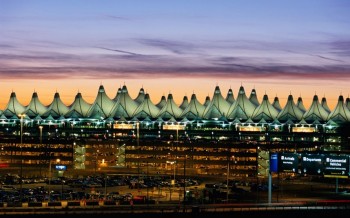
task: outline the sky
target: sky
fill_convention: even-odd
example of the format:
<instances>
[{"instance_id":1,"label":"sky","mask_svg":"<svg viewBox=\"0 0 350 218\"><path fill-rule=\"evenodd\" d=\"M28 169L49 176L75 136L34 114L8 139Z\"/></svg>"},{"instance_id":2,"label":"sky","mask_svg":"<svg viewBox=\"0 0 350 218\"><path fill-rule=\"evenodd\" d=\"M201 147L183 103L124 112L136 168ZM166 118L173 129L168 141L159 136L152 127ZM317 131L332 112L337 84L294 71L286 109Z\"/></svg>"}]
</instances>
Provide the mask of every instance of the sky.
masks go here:
<instances>
[{"instance_id":1,"label":"sky","mask_svg":"<svg viewBox=\"0 0 350 218\"><path fill-rule=\"evenodd\" d=\"M12 91L16 93L19 101L24 105L28 104L34 91L37 92L42 103L48 105L53 100L54 92L59 92L62 100L68 105L72 103L77 92L81 92L85 100L92 103L96 97L99 85L104 85L107 95L113 99L119 87L125 84L128 88L131 97L135 98L142 86L150 95L153 103L158 103L162 95L173 94L176 103L180 104L186 94L189 98L193 92L202 103L208 94L212 98L215 86L219 86L224 98L231 87L236 98L240 86L243 85L248 96L255 87L259 100L266 93L272 103L274 97L278 96L283 107L289 94L293 95L295 100L301 96L306 107L310 105L314 94L327 98L329 106L333 108L340 94L347 98L350 93L350 0L266 0L262 1L244 0L178 0L174 1L158 0L88 0L0 0L0 110L5 108Z\"/></svg>"}]
</instances>

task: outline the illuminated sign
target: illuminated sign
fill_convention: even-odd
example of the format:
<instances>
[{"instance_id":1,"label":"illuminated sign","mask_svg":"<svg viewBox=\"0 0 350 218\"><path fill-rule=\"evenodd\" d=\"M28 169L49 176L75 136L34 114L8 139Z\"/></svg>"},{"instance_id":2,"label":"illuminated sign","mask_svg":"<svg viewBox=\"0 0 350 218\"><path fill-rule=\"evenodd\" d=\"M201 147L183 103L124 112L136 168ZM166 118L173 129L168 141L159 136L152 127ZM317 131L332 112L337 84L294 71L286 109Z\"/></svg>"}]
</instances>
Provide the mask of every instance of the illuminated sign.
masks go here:
<instances>
[{"instance_id":1,"label":"illuminated sign","mask_svg":"<svg viewBox=\"0 0 350 218\"><path fill-rule=\"evenodd\" d=\"M123 124L114 124L113 127L115 129L134 129L134 128L133 124L127 124L121 123Z\"/></svg>"},{"instance_id":2,"label":"illuminated sign","mask_svg":"<svg viewBox=\"0 0 350 218\"><path fill-rule=\"evenodd\" d=\"M278 172L279 168L278 170L278 154L276 153L272 153L270 156L270 172Z\"/></svg>"},{"instance_id":3,"label":"illuminated sign","mask_svg":"<svg viewBox=\"0 0 350 218\"><path fill-rule=\"evenodd\" d=\"M279 165L280 167L279 172L286 172L297 173L298 171L298 167L299 159L298 154L292 153L281 153L279 159Z\"/></svg>"},{"instance_id":4,"label":"illuminated sign","mask_svg":"<svg viewBox=\"0 0 350 218\"><path fill-rule=\"evenodd\" d=\"M163 130L185 130L185 125L177 125L174 124L170 125L163 125Z\"/></svg>"},{"instance_id":5,"label":"illuminated sign","mask_svg":"<svg viewBox=\"0 0 350 218\"><path fill-rule=\"evenodd\" d=\"M292 130L292 132L315 132L315 128L313 127L293 127Z\"/></svg>"},{"instance_id":6,"label":"illuminated sign","mask_svg":"<svg viewBox=\"0 0 350 218\"><path fill-rule=\"evenodd\" d=\"M55 169L58 171L66 171L67 170L67 166L65 165L55 165Z\"/></svg>"},{"instance_id":7,"label":"illuminated sign","mask_svg":"<svg viewBox=\"0 0 350 218\"><path fill-rule=\"evenodd\" d=\"M349 170L349 156L339 156L331 155L327 155L325 156L324 169L324 177L343 178L348 178Z\"/></svg>"},{"instance_id":8,"label":"illuminated sign","mask_svg":"<svg viewBox=\"0 0 350 218\"><path fill-rule=\"evenodd\" d=\"M240 126L239 129L241 131L262 131L262 127L258 126Z\"/></svg>"},{"instance_id":9,"label":"illuminated sign","mask_svg":"<svg viewBox=\"0 0 350 218\"><path fill-rule=\"evenodd\" d=\"M323 164L324 160L324 155L314 154L302 154L302 159L301 163L302 173L312 175L322 175L323 173L324 168Z\"/></svg>"}]
</instances>

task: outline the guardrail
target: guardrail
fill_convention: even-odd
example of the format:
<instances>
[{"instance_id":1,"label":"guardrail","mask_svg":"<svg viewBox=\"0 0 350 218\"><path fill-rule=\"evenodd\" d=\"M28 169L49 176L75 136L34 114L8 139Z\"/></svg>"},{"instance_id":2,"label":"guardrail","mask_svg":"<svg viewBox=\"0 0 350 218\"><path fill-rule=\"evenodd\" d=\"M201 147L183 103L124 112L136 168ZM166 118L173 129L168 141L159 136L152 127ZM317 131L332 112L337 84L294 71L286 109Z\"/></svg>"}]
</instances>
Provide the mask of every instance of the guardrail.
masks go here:
<instances>
[{"instance_id":1,"label":"guardrail","mask_svg":"<svg viewBox=\"0 0 350 218\"><path fill-rule=\"evenodd\" d=\"M58 213L62 212L67 213L75 213L79 212L86 213L152 213L177 213L181 212L186 213L202 213L235 212L258 211L281 211L304 210L350 210L350 200L342 200L338 201L329 201L307 202L291 202L267 204L215 204L195 205L163 204L148 204L126 205L119 205L117 201L73 201L51 202L41 202L16 204L6 203L0 203L0 214L32 213L41 213L45 214L50 213Z\"/></svg>"}]
</instances>

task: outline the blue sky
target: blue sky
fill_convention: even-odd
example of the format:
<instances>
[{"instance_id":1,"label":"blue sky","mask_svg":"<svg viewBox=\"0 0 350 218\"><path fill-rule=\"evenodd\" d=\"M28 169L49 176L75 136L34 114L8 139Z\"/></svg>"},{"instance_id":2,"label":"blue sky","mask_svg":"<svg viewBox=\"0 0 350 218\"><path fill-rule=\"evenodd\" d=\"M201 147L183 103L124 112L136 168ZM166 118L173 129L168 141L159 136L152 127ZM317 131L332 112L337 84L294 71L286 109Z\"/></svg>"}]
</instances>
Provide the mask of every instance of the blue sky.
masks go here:
<instances>
[{"instance_id":1,"label":"blue sky","mask_svg":"<svg viewBox=\"0 0 350 218\"><path fill-rule=\"evenodd\" d=\"M54 1L50 0L0 0L0 76L2 81L13 81L39 79L43 80L62 79L109 80L107 79L129 80L152 79L160 81L167 78L208 79L219 83L229 78L256 83L269 77L271 84L293 81L307 81L306 86L321 80L322 84L329 81L344 92L348 93L345 82L350 76L350 0L267 0L263 1L241 0L179 0L175 1L137 0L120 1L94 0L85 1L71 0Z\"/></svg>"}]
</instances>

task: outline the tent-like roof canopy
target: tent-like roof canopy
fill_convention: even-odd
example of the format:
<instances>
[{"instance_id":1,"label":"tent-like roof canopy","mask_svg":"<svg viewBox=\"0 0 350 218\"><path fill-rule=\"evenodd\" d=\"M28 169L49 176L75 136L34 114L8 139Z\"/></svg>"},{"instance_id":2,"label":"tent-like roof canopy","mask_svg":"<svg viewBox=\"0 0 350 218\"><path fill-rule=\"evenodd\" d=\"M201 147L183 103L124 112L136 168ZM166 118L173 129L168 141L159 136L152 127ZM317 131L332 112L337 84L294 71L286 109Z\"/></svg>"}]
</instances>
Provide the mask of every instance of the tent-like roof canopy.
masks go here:
<instances>
[{"instance_id":1,"label":"tent-like roof canopy","mask_svg":"<svg viewBox=\"0 0 350 218\"><path fill-rule=\"evenodd\" d=\"M104 87L101 85L98 90L95 100L92 104L87 103L83 98L81 93L77 93L73 102L70 106L66 106L61 99L59 93L55 93L53 101L46 107L40 101L36 92L33 93L30 103L25 107L18 101L14 92L12 92L9 100L3 111L0 110L0 115L3 120L17 120L19 114L27 114L26 119L41 122L51 119L51 121L60 121L65 119L74 120L119 120L138 121L149 120L161 122L168 122L171 120L187 122L204 121L222 121L231 125L235 125L234 120L244 123L248 121L271 124L277 122L286 124L306 122L311 125L329 123L330 121L338 123L350 121L350 98L347 98L345 102L343 96L339 96L338 104L331 112L324 97L320 103L316 94L308 111L305 109L301 97L298 98L297 104L294 103L292 95L289 95L286 105L282 108L280 105L278 97L274 97L274 101L271 105L266 94L265 94L260 104L257 97L255 89L253 89L248 100L243 86L240 87L235 99L233 98L234 94L230 88L225 99L222 95L219 86L215 87L214 93L211 99L208 95L203 104L197 100L196 95L192 94L190 102L186 95L179 107L174 101L172 94L169 94L167 100L163 95L157 106L152 102L149 94L145 94L144 88L141 88L135 100L131 98L125 85L118 89L114 99L109 98L105 91ZM306 110L304 114L303 109Z\"/></svg>"},{"instance_id":2,"label":"tent-like roof canopy","mask_svg":"<svg viewBox=\"0 0 350 218\"><path fill-rule=\"evenodd\" d=\"M289 94L288 99L288 100L285 107L282 110L277 117L277 119L283 122L284 121L290 120L293 121L298 121L302 119L303 113L296 105L293 100L293 96Z\"/></svg>"},{"instance_id":3,"label":"tent-like roof canopy","mask_svg":"<svg viewBox=\"0 0 350 218\"><path fill-rule=\"evenodd\" d=\"M239 92L237 98L235 102L230 108L228 112L228 116L230 119L234 119L237 118L246 120L252 117L254 111L256 107L255 106L247 97L244 90L243 86L241 86L239 90Z\"/></svg>"},{"instance_id":4,"label":"tent-like roof canopy","mask_svg":"<svg viewBox=\"0 0 350 218\"><path fill-rule=\"evenodd\" d=\"M69 110L69 108L64 104L60 98L60 97L59 93L56 92L54 96L54 98L50 105L49 105L47 110L43 115L43 117L47 117L51 115L51 116L55 118L59 118L60 116L64 116Z\"/></svg>"},{"instance_id":5,"label":"tent-like roof canopy","mask_svg":"<svg viewBox=\"0 0 350 218\"><path fill-rule=\"evenodd\" d=\"M168 94L168 97L165 105L160 111L157 116L157 117L161 117L162 119L166 121L170 119L172 118L170 117L174 117L175 119L180 118L182 111L176 104L173 99L173 98L172 94Z\"/></svg>"},{"instance_id":6,"label":"tent-like roof canopy","mask_svg":"<svg viewBox=\"0 0 350 218\"><path fill-rule=\"evenodd\" d=\"M135 111L133 115L133 117L136 117L140 119L145 119L148 117L152 118L156 118L156 115L159 114L159 108L154 105L149 96L149 94L145 94L145 96L144 100L138 107Z\"/></svg>"},{"instance_id":7,"label":"tent-like roof canopy","mask_svg":"<svg viewBox=\"0 0 350 218\"><path fill-rule=\"evenodd\" d=\"M297 104L296 104L299 109L304 113L306 112L306 109L303 103L302 97L298 97Z\"/></svg>"},{"instance_id":8,"label":"tent-like roof canopy","mask_svg":"<svg viewBox=\"0 0 350 218\"><path fill-rule=\"evenodd\" d=\"M187 96L184 96L183 100L180 106L180 110L181 109L183 110L186 109L189 103L188 100Z\"/></svg>"},{"instance_id":9,"label":"tent-like roof canopy","mask_svg":"<svg viewBox=\"0 0 350 218\"><path fill-rule=\"evenodd\" d=\"M322 106L320 102L318 101L318 97L316 94L313 98L313 101L308 111L307 110L303 116L303 118L304 120L312 122L316 120L319 121L325 122L326 121L329 114Z\"/></svg>"},{"instance_id":10,"label":"tent-like roof canopy","mask_svg":"<svg viewBox=\"0 0 350 218\"><path fill-rule=\"evenodd\" d=\"M68 112L65 115L66 118L78 118L87 117L89 109L90 109L91 105L84 100L80 92L76 94L75 99L71 106L68 108L70 108Z\"/></svg>"},{"instance_id":11,"label":"tent-like roof canopy","mask_svg":"<svg viewBox=\"0 0 350 218\"><path fill-rule=\"evenodd\" d=\"M223 97L220 90L219 86L216 86L215 89L212 100L209 105L205 109L203 117L208 119L219 118L222 116L226 116L228 114L228 110L230 106L230 105Z\"/></svg>"},{"instance_id":12,"label":"tent-like roof canopy","mask_svg":"<svg viewBox=\"0 0 350 218\"><path fill-rule=\"evenodd\" d=\"M10 96L10 98L7 105L6 106L2 114L8 118L13 117L15 115L22 114L25 110L26 109L22 104L21 105L17 99L15 92L12 92Z\"/></svg>"},{"instance_id":13,"label":"tent-like roof canopy","mask_svg":"<svg viewBox=\"0 0 350 218\"><path fill-rule=\"evenodd\" d=\"M31 100L29 104L26 108L24 112L25 114L31 118L33 118L37 116L38 115L43 115L47 110L47 109L40 101L36 92L34 92L32 96Z\"/></svg>"},{"instance_id":14,"label":"tent-like roof canopy","mask_svg":"<svg viewBox=\"0 0 350 218\"><path fill-rule=\"evenodd\" d=\"M274 99L273 104L272 102L272 106L276 108L279 113L282 109L282 108L279 102L279 98L276 96Z\"/></svg>"},{"instance_id":15,"label":"tent-like roof canopy","mask_svg":"<svg viewBox=\"0 0 350 218\"><path fill-rule=\"evenodd\" d=\"M258 104L260 104L258 99L257 97L256 90L254 89L252 89L249 99L255 106L256 107L260 105Z\"/></svg>"},{"instance_id":16,"label":"tent-like roof canopy","mask_svg":"<svg viewBox=\"0 0 350 218\"><path fill-rule=\"evenodd\" d=\"M272 106L268 99L268 96L265 94L261 103L255 110L252 116L252 119L257 121L263 119L266 121L272 121L277 117L278 113L277 109Z\"/></svg>"},{"instance_id":17,"label":"tent-like roof canopy","mask_svg":"<svg viewBox=\"0 0 350 218\"><path fill-rule=\"evenodd\" d=\"M203 114L205 109L205 106L200 103L197 99L195 94L192 94L191 99L187 108L183 110L183 111L180 117L187 117L188 120L194 120L199 117L202 117Z\"/></svg>"},{"instance_id":18,"label":"tent-like roof canopy","mask_svg":"<svg viewBox=\"0 0 350 218\"><path fill-rule=\"evenodd\" d=\"M228 91L227 95L225 100L229 103L232 104L235 102L234 95L232 90L231 87Z\"/></svg>"},{"instance_id":19,"label":"tent-like roof canopy","mask_svg":"<svg viewBox=\"0 0 350 218\"><path fill-rule=\"evenodd\" d=\"M338 102L335 108L329 115L328 120L332 120L336 122L349 122L350 120L350 112L349 110L344 103L344 99L342 95L340 95L338 99Z\"/></svg>"}]
</instances>

